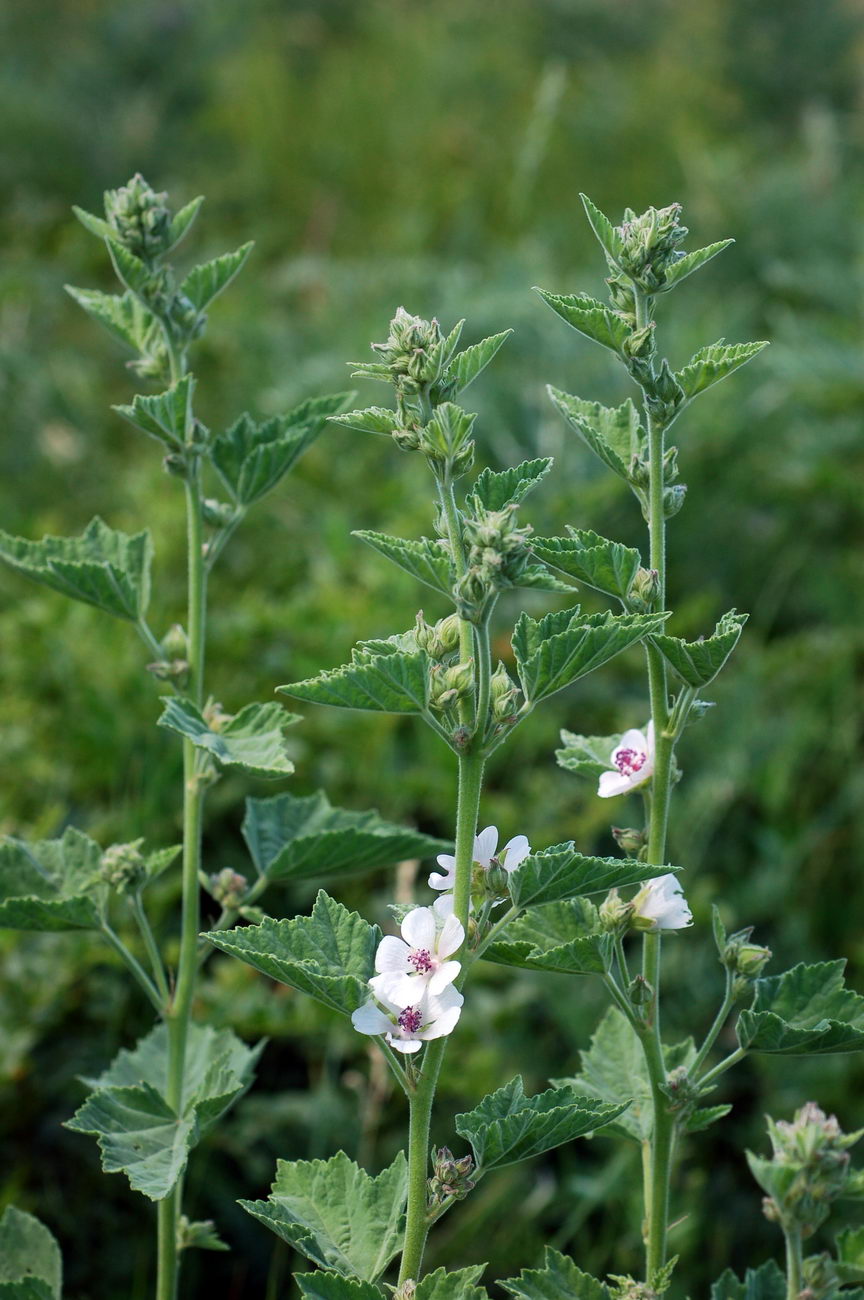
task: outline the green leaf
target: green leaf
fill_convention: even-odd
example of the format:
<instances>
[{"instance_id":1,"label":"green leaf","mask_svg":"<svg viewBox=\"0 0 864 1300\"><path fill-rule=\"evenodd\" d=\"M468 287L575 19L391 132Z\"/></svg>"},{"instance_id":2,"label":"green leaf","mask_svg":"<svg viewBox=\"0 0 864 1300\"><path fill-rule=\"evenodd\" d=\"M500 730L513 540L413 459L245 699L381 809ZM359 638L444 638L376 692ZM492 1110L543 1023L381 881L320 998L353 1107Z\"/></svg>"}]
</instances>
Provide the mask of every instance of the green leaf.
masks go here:
<instances>
[{"instance_id":1,"label":"green leaf","mask_svg":"<svg viewBox=\"0 0 864 1300\"><path fill-rule=\"evenodd\" d=\"M284 741L284 729L300 720L299 716L288 713L276 702L250 704L216 728L189 699L178 697L167 697L158 724L192 741L195 746L210 753L221 769L239 770L263 779L278 779L294 771L294 765L288 756Z\"/></svg>"},{"instance_id":2,"label":"green leaf","mask_svg":"<svg viewBox=\"0 0 864 1300\"><path fill-rule=\"evenodd\" d=\"M853 1228L848 1227L839 1232L836 1238L837 1274L842 1284L853 1284L864 1282L864 1225Z\"/></svg>"},{"instance_id":3,"label":"green leaf","mask_svg":"<svg viewBox=\"0 0 864 1300\"><path fill-rule=\"evenodd\" d=\"M633 860L584 856L576 851L573 840L530 854L507 876L512 902L520 908L565 900L645 882L675 870L667 865L656 866Z\"/></svg>"},{"instance_id":4,"label":"green leaf","mask_svg":"<svg viewBox=\"0 0 864 1300\"><path fill-rule=\"evenodd\" d=\"M223 291L239 272L252 250L253 242L249 241L233 252L225 254L194 268L186 277L180 286L180 292L188 298L199 312L205 310L214 299Z\"/></svg>"},{"instance_id":5,"label":"green leaf","mask_svg":"<svg viewBox=\"0 0 864 1300\"><path fill-rule=\"evenodd\" d=\"M168 1083L168 1035L166 1025L160 1024L131 1051L122 1050L105 1073L91 1082L94 1091L64 1127L97 1137L105 1172L125 1172L131 1186L154 1201L168 1196L183 1172L192 1147L248 1087L263 1043L251 1050L231 1032L191 1024L188 1038L183 1098L178 1113L166 1101Z\"/></svg>"},{"instance_id":6,"label":"green leaf","mask_svg":"<svg viewBox=\"0 0 864 1300\"><path fill-rule=\"evenodd\" d=\"M304 1300L383 1300L383 1292L375 1285L358 1279L344 1277L339 1274L320 1270L306 1274L294 1274L294 1280L298 1285Z\"/></svg>"},{"instance_id":7,"label":"green leaf","mask_svg":"<svg viewBox=\"0 0 864 1300\"><path fill-rule=\"evenodd\" d=\"M131 405L117 405L112 408L135 426L172 449L181 449L185 443L192 418L192 401L195 385L194 376L187 374L164 393L156 395L136 395Z\"/></svg>"},{"instance_id":8,"label":"green leaf","mask_svg":"<svg viewBox=\"0 0 864 1300\"><path fill-rule=\"evenodd\" d=\"M517 622L512 640L520 681L527 701L534 703L562 689L652 633L660 631L668 615L664 613L649 615L614 615L608 612L587 616L581 615L579 606L568 610L558 611L538 621L523 612Z\"/></svg>"},{"instance_id":9,"label":"green leaf","mask_svg":"<svg viewBox=\"0 0 864 1300\"><path fill-rule=\"evenodd\" d=\"M586 1099L568 1087L552 1088L532 1097L525 1097L522 1076L517 1076L506 1085L486 1097L470 1112L457 1115L454 1122L457 1133L470 1142L477 1166L487 1171L533 1157L608 1124L626 1109L626 1104L611 1105Z\"/></svg>"},{"instance_id":10,"label":"green leaf","mask_svg":"<svg viewBox=\"0 0 864 1300\"><path fill-rule=\"evenodd\" d=\"M555 576L543 563L534 565L527 565L513 581L513 585L521 589L533 589L556 592L562 594L572 594L573 589L572 585Z\"/></svg>"},{"instance_id":11,"label":"green leaf","mask_svg":"<svg viewBox=\"0 0 864 1300\"><path fill-rule=\"evenodd\" d=\"M728 1104L710 1107L698 1108L688 1114L683 1115L679 1120L683 1132L690 1134L701 1132L728 1115L732 1111L732 1106Z\"/></svg>"},{"instance_id":12,"label":"green leaf","mask_svg":"<svg viewBox=\"0 0 864 1300\"><path fill-rule=\"evenodd\" d=\"M610 1300L610 1291L606 1285L577 1268L574 1262L547 1245L542 1269L523 1270L518 1279L503 1280L500 1285L516 1300Z\"/></svg>"},{"instance_id":13,"label":"green leaf","mask_svg":"<svg viewBox=\"0 0 864 1300\"><path fill-rule=\"evenodd\" d=\"M560 732L563 747L555 751L558 765L565 769L589 780L596 781L603 772L610 770L612 752L620 745L621 733L602 737L588 737L575 734L565 729Z\"/></svg>"},{"instance_id":14,"label":"green leaf","mask_svg":"<svg viewBox=\"0 0 864 1300\"><path fill-rule=\"evenodd\" d=\"M348 412L332 417L332 422L360 431L390 436L399 425L395 411L380 407L371 407L365 409Z\"/></svg>"},{"instance_id":15,"label":"green leaf","mask_svg":"<svg viewBox=\"0 0 864 1300\"><path fill-rule=\"evenodd\" d=\"M605 252L610 265L613 270L621 270L620 261L623 250L621 236L611 222L584 193L580 193L580 198L592 229L598 241Z\"/></svg>"},{"instance_id":16,"label":"green leaf","mask_svg":"<svg viewBox=\"0 0 864 1300\"><path fill-rule=\"evenodd\" d=\"M311 914L278 921L268 917L259 925L209 933L203 936L217 947L274 979L306 993L334 1009L350 1016L368 997L368 980L374 972L375 951L381 938L380 930L320 891Z\"/></svg>"},{"instance_id":17,"label":"green leaf","mask_svg":"<svg viewBox=\"0 0 864 1300\"><path fill-rule=\"evenodd\" d=\"M108 250L117 276L129 291L145 299L152 283L153 275L144 262L116 241L116 233L112 231L112 237L108 242Z\"/></svg>"},{"instance_id":18,"label":"green leaf","mask_svg":"<svg viewBox=\"0 0 864 1300\"><path fill-rule=\"evenodd\" d=\"M641 558L638 551L602 537L593 531L572 529L570 537L532 538L530 544L532 552L547 565L597 590L616 597L623 601L627 598L637 571L641 565Z\"/></svg>"},{"instance_id":19,"label":"green leaf","mask_svg":"<svg viewBox=\"0 0 864 1300\"><path fill-rule=\"evenodd\" d=\"M0 559L21 573L72 598L95 606L117 617L136 621L144 616L149 601L152 546L149 531L131 535L112 529L96 516L80 537L47 537L35 542L0 532Z\"/></svg>"},{"instance_id":20,"label":"green leaf","mask_svg":"<svg viewBox=\"0 0 864 1300\"><path fill-rule=\"evenodd\" d=\"M807 1054L849 1052L864 1049L864 998L844 986L845 960L810 964L800 963L782 974L757 979L754 984L754 999L751 1007L740 1014L737 1029L740 1045L748 1050L790 1054Z\"/></svg>"},{"instance_id":21,"label":"green leaf","mask_svg":"<svg viewBox=\"0 0 864 1300\"><path fill-rule=\"evenodd\" d=\"M183 1214L178 1225L178 1250L194 1248L219 1252L226 1252L231 1249L219 1236L213 1220L190 1221Z\"/></svg>"},{"instance_id":22,"label":"green leaf","mask_svg":"<svg viewBox=\"0 0 864 1300\"><path fill-rule=\"evenodd\" d=\"M178 245L191 227L197 216L203 201L203 196L198 196L178 211L172 219L169 231L169 240L168 251Z\"/></svg>"},{"instance_id":23,"label":"green leaf","mask_svg":"<svg viewBox=\"0 0 864 1300\"><path fill-rule=\"evenodd\" d=\"M651 1085L642 1047L633 1029L621 1011L612 1007L605 1015L592 1039L589 1050L580 1052L581 1070L574 1078L552 1080L557 1086L570 1086L576 1093L616 1106L631 1102L630 1108L622 1112L609 1127L610 1132L627 1135L641 1142L650 1140L653 1126L653 1105ZM690 1038L681 1043L663 1047L667 1071L690 1064L695 1058L695 1048Z\"/></svg>"},{"instance_id":24,"label":"green leaf","mask_svg":"<svg viewBox=\"0 0 864 1300\"><path fill-rule=\"evenodd\" d=\"M520 968L570 974L602 974L610 968L614 949L612 937L599 929L595 908L583 899L562 901L533 908L509 924L499 939L483 952L484 958L498 964Z\"/></svg>"},{"instance_id":25,"label":"green leaf","mask_svg":"<svg viewBox=\"0 0 864 1300\"><path fill-rule=\"evenodd\" d=\"M345 708L409 714L424 712L428 706L430 691L430 661L425 651L382 654L367 649L353 651L351 663L334 670L322 672L316 677L277 688L277 692L302 700Z\"/></svg>"},{"instance_id":26,"label":"green leaf","mask_svg":"<svg viewBox=\"0 0 864 1300\"><path fill-rule=\"evenodd\" d=\"M359 874L411 858L422 858L453 849L449 843L385 821L375 810L357 813L332 807L325 793L320 791L308 797L297 797L289 793L263 799L248 798L242 831L257 871L273 882L328 875Z\"/></svg>"},{"instance_id":27,"label":"green leaf","mask_svg":"<svg viewBox=\"0 0 864 1300\"><path fill-rule=\"evenodd\" d=\"M588 295L559 295L535 287L535 290L553 311L580 333L618 354L631 333L630 326L624 317Z\"/></svg>"},{"instance_id":28,"label":"green leaf","mask_svg":"<svg viewBox=\"0 0 864 1300\"><path fill-rule=\"evenodd\" d=\"M451 397L464 391L486 367L506 340L513 333L512 329L508 329L465 349L454 357L448 366L446 377L448 384L454 386L450 389Z\"/></svg>"},{"instance_id":29,"label":"green leaf","mask_svg":"<svg viewBox=\"0 0 864 1300\"><path fill-rule=\"evenodd\" d=\"M61 931L73 929L100 929L106 889L101 885L99 875L102 851L99 845L77 829L68 827L61 838L36 842L31 845L10 838L0 841L0 928L45 931Z\"/></svg>"},{"instance_id":30,"label":"green leaf","mask_svg":"<svg viewBox=\"0 0 864 1300\"><path fill-rule=\"evenodd\" d=\"M424 1276L417 1285L414 1300L488 1300L488 1292L483 1288L475 1285L484 1271L486 1265L475 1265L453 1272L448 1272L442 1267Z\"/></svg>"},{"instance_id":31,"label":"green leaf","mask_svg":"<svg viewBox=\"0 0 864 1300\"><path fill-rule=\"evenodd\" d=\"M666 269L665 276L665 284L656 292L666 292L696 271L728 247L735 243L735 239L725 239L686 254Z\"/></svg>"},{"instance_id":32,"label":"green leaf","mask_svg":"<svg viewBox=\"0 0 864 1300\"><path fill-rule=\"evenodd\" d=\"M94 290L80 289L66 284L65 290L91 317L102 325L116 338L132 350L148 354L165 344L161 327L155 317L149 312L135 295L128 291L122 295L111 295Z\"/></svg>"},{"instance_id":33,"label":"green leaf","mask_svg":"<svg viewBox=\"0 0 864 1300\"><path fill-rule=\"evenodd\" d=\"M654 643L677 674L686 684L694 688L700 688L710 683L718 675L737 644L748 617L733 610L721 616L711 637L690 642L663 634L653 637Z\"/></svg>"},{"instance_id":34,"label":"green leaf","mask_svg":"<svg viewBox=\"0 0 864 1300\"><path fill-rule=\"evenodd\" d=\"M376 1282L402 1247L402 1225L407 1192L407 1161L401 1151L391 1165L374 1178L356 1165L342 1150L329 1160L278 1161L276 1178L267 1201L239 1201L247 1211L322 1268L369 1282Z\"/></svg>"},{"instance_id":35,"label":"green leaf","mask_svg":"<svg viewBox=\"0 0 864 1300\"><path fill-rule=\"evenodd\" d=\"M423 538L419 540L409 540L365 530L355 530L353 534L417 579L435 590L449 595L454 581L454 573L446 546L442 541Z\"/></svg>"},{"instance_id":36,"label":"green leaf","mask_svg":"<svg viewBox=\"0 0 864 1300\"><path fill-rule=\"evenodd\" d=\"M77 205L72 205L72 212L83 226L91 233L102 239L115 240L117 231L105 220L88 212Z\"/></svg>"},{"instance_id":37,"label":"green leaf","mask_svg":"<svg viewBox=\"0 0 864 1300\"><path fill-rule=\"evenodd\" d=\"M618 408L610 408L565 393L547 385L547 391L553 403L593 452L614 472L626 481L630 480L630 465L633 458L641 453L645 439L634 404L628 399Z\"/></svg>"},{"instance_id":38,"label":"green leaf","mask_svg":"<svg viewBox=\"0 0 864 1300\"><path fill-rule=\"evenodd\" d=\"M786 1279L774 1260L768 1260L757 1269L748 1269L742 1282L731 1269L727 1269L711 1287L711 1300L785 1300L787 1292Z\"/></svg>"},{"instance_id":39,"label":"green leaf","mask_svg":"<svg viewBox=\"0 0 864 1300\"><path fill-rule=\"evenodd\" d=\"M12 1300L36 1300L44 1295L52 1300L60 1300L62 1285L62 1261L59 1247L52 1233L37 1218L10 1205L5 1210L0 1221L0 1296Z\"/></svg>"},{"instance_id":40,"label":"green leaf","mask_svg":"<svg viewBox=\"0 0 864 1300\"><path fill-rule=\"evenodd\" d=\"M549 471L554 461L548 457L535 459L501 471L494 471L487 467L479 474L467 499L467 506L474 512L480 509L496 512L512 502L521 502L528 493L539 484Z\"/></svg>"},{"instance_id":41,"label":"green leaf","mask_svg":"<svg viewBox=\"0 0 864 1300\"><path fill-rule=\"evenodd\" d=\"M684 392L684 401L680 409L696 396L732 373L753 358L768 345L766 341L728 345L722 339L697 351L686 366L674 375Z\"/></svg>"}]
</instances>

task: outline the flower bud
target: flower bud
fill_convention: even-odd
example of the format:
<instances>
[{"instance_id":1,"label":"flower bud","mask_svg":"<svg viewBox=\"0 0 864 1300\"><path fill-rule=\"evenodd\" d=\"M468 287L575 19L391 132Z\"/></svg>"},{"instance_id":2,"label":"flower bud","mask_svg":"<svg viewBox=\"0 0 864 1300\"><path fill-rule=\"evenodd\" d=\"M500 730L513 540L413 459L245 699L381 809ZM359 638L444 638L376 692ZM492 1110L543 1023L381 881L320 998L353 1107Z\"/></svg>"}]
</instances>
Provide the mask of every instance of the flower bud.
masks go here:
<instances>
[{"instance_id":1,"label":"flower bud","mask_svg":"<svg viewBox=\"0 0 864 1300\"><path fill-rule=\"evenodd\" d=\"M611 827L611 832L619 848L629 857L637 858L647 845L647 833L644 829Z\"/></svg>"},{"instance_id":2,"label":"flower bud","mask_svg":"<svg viewBox=\"0 0 864 1300\"><path fill-rule=\"evenodd\" d=\"M105 212L108 223L114 230L117 242L147 264L170 247L171 213L167 206L167 194L155 192L140 174L136 174L126 185L105 194Z\"/></svg>"},{"instance_id":3,"label":"flower bud","mask_svg":"<svg viewBox=\"0 0 864 1300\"><path fill-rule=\"evenodd\" d=\"M235 513L234 507L230 503L222 502L212 498L207 498L202 501L202 516L205 523L214 528L219 529L226 527L233 521Z\"/></svg>"},{"instance_id":4,"label":"flower bud","mask_svg":"<svg viewBox=\"0 0 864 1300\"><path fill-rule=\"evenodd\" d=\"M163 458L163 468L169 475L183 479L187 477L189 469L185 454L180 453L170 453Z\"/></svg>"},{"instance_id":5,"label":"flower bud","mask_svg":"<svg viewBox=\"0 0 864 1300\"><path fill-rule=\"evenodd\" d=\"M225 868L219 872L209 877L208 888L213 898L227 910L238 910L248 891L248 881L246 877L230 868Z\"/></svg>"},{"instance_id":6,"label":"flower bud","mask_svg":"<svg viewBox=\"0 0 864 1300\"><path fill-rule=\"evenodd\" d=\"M628 987L628 996L631 1003L635 1006L642 1006L650 1004L654 995L654 989L641 973L633 978Z\"/></svg>"},{"instance_id":7,"label":"flower bud","mask_svg":"<svg viewBox=\"0 0 864 1300\"><path fill-rule=\"evenodd\" d=\"M417 1285L414 1280L408 1279L393 1291L392 1300L415 1300Z\"/></svg>"},{"instance_id":8,"label":"flower bud","mask_svg":"<svg viewBox=\"0 0 864 1300\"><path fill-rule=\"evenodd\" d=\"M650 322L645 326L632 332L624 341L622 348L623 353L626 357L642 359L647 359L651 357L655 349L654 330L654 322Z\"/></svg>"},{"instance_id":9,"label":"flower bud","mask_svg":"<svg viewBox=\"0 0 864 1300\"><path fill-rule=\"evenodd\" d=\"M844 1193L849 1178L850 1168L849 1148L862 1137L863 1129L851 1134L844 1134L834 1116L826 1116L816 1103L808 1102L797 1111L792 1122L767 1120L773 1151L770 1159L746 1153L753 1176L767 1194L764 1210L767 1218L779 1223L786 1232L800 1232L803 1237L810 1236L828 1215L831 1203Z\"/></svg>"},{"instance_id":10,"label":"flower bud","mask_svg":"<svg viewBox=\"0 0 864 1300\"><path fill-rule=\"evenodd\" d=\"M664 489L663 496L663 509L665 518L670 518L677 514L683 506L687 490L686 484L675 484Z\"/></svg>"},{"instance_id":11,"label":"flower bud","mask_svg":"<svg viewBox=\"0 0 864 1300\"><path fill-rule=\"evenodd\" d=\"M655 611L660 593L660 582L658 570L641 567L636 572L627 597L628 607L637 612L649 613Z\"/></svg>"},{"instance_id":12,"label":"flower bud","mask_svg":"<svg viewBox=\"0 0 864 1300\"><path fill-rule=\"evenodd\" d=\"M110 846L102 855L100 865L100 878L112 888L121 893L137 889L146 879L146 862L141 850L144 839L140 838L134 841Z\"/></svg>"},{"instance_id":13,"label":"flower bud","mask_svg":"<svg viewBox=\"0 0 864 1300\"><path fill-rule=\"evenodd\" d=\"M427 1182L428 1194L428 1205L430 1209L436 1208L449 1199L463 1200L476 1185L471 1177L474 1169L474 1163L471 1155L456 1159L448 1147L432 1148L433 1175Z\"/></svg>"},{"instance_id":14,"label":"flower bud","mask_svg":"<svg viewBox=\"0 0 864 1300\"><path fill-rule=\"evenodd\" d=\"M617 888L612 888L599 908L599 920L603 929L611 933L624 934L628 928L633 909L633 904L622 899Z\"/></svg>"},{"instance_id":15,"label":"flower bud","mask_svg":"<svg viewBox=\"0 0 864 1300\"><path fill-rule=\"evenodd\" d=\"M232 721L234 716L224 711L220 703L210 699L206 704L202 712L204 719L211 731L218 733L222 731L226 725Z\"/></svg>"},{"instance_id":16,"label":"flower bud","mask_svg":"<svg viewBox=\"0 0 864 1300\"><path fill-rule=\"evenodd\" d=\"M188 684L190 669L189 661L184 658L168 660L162 660L151 663L146 666L148 671L159 681L169 681L181 690Z\"/></svg>"},{"instance_id":17,"label":"flower bud","mask_svg":"<svg viewBox=\"0 0 864 1300\"><path fill-rule=\"evenodd\" d=\"M188 655L188 639L184 629L180 624L175 623L169 629L160 643L162 652L166 659L185 659Z\"/></svg>"},{"instance_id":18,"label":"flower bud","mask_svg":"<svg viewBox=\"0 0 864 1300\"><path fill-rule=\"evenodd\" d=\"M518 688L509 675L503 663L499 663L491 677L490 686L490 702L493 719L497 722L504 722L512 718L516 710L516 701L518 694Z\"/></svg>"}]
</instances>

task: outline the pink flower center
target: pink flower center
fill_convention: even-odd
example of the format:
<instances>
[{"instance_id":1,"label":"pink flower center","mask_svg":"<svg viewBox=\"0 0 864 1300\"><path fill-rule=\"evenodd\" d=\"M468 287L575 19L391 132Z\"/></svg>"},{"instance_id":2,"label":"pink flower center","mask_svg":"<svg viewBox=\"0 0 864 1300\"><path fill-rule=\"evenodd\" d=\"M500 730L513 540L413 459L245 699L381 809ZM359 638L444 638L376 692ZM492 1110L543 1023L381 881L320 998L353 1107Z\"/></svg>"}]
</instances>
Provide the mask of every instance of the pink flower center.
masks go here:
<instances>
[{"instance_id":1,"label":"pink flower center","mask_svg":"<svg viewBox=\"0 0 864 1300\"><path fill-rule=\"evenodd\" d=\"M410 952L407 959L417 972L422 973L428 973L433 969L434 961L430 952L428 949L415 949Z\"/></svg>"},{"instance_id":2,"label":"pink flower center","mask_svg":"<svg viewBox=\"0 0 864 1300\"><path fill-rule=\"evenodd\" d=\"M418 1007L409 1007L402 1010L399 1015L397 1022L400 1028L410 1034L414 1034L420 1029L422 1022L422 1015Z\"/></svg>"},{"instance_id":3,"label":"pink flower center","mask_svg":"<svg viewBox=\"0 0 864 1300\"><path fill-rule=\"evenodd\" d=\"M645 764L647 757L645 752L628 748L617 750L613 760L616 767L623 776L628 777L637 774Z\"/></svg>"}]
</instances>

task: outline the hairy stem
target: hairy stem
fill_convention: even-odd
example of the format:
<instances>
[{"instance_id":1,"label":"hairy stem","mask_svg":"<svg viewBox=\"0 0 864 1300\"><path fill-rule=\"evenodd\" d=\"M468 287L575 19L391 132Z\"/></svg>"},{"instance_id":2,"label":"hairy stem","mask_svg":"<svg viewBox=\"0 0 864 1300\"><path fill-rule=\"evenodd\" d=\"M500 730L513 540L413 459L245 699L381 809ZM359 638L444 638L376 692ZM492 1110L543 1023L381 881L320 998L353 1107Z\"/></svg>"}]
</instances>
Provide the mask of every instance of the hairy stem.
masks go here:
<instances>
[{"instance_id":1,"label":"hairy stem","mask_svg":"<svg viewBox=\"0 0 864 1300\"><path fill-rule=\"evenodd\" d=\"M787 1300L797 1300L802 1290L803 1284L803 1257L801 1231L788 1230L784 1233L786 1248Z\"/></svg>"},{"instance_id":2,"label":"hairy stem","mask_svg":"<svg viewBox=\"0 0 864 1300\"><path fill-rule=\"evenodd\" d=\"M728 967L726 973L726 983L724 997L716 1016L690 1068L690 1077L694 1079L698 1077L699 1072L724 1025L735 1000L734 995L734 972Z\"/></svg>"},{"instance_id":3,"label":"hairy stem","mask_svg":"<svg viewBox=\"0 0 864 1300\"><path fill-rule=\"evenodd\" d=\"M107 922L103 920L102 927L102 932L107 941L123 961L157 1012L161 1016L164 1012L164 1005L161 1000L157 988L142 966Z\"/></svg>"}]
</instances>

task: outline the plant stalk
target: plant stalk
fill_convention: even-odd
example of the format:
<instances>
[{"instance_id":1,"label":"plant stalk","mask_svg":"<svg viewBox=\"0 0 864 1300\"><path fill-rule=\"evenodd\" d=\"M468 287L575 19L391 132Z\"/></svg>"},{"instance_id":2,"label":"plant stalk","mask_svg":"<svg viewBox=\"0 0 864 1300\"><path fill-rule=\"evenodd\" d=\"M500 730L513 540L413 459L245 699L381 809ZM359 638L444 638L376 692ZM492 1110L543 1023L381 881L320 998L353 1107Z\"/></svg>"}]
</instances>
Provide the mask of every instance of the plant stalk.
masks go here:
<instances>
[{"instance_id":1,"label":"plant stalk","mask_svg":"<svg viewBox=\"0 0 864 1300\"><path fill-rule=\"evenodd\" d=\"M785 1234L787 1286L787 1300L797 1300L803 1288L803 1263L802 1240L800 1230L787 1230Z\"/></svg>"}]
</instances>

